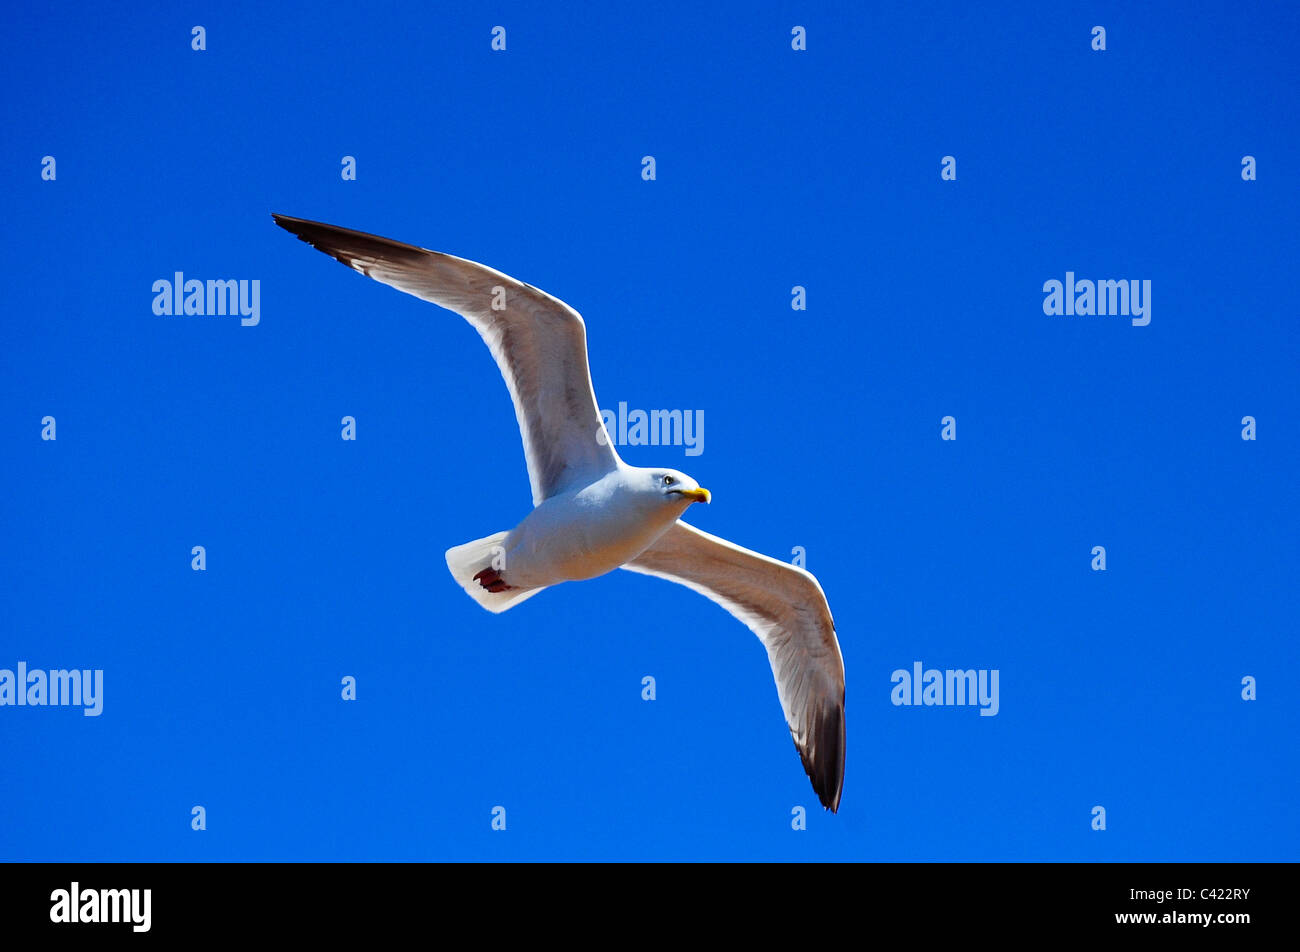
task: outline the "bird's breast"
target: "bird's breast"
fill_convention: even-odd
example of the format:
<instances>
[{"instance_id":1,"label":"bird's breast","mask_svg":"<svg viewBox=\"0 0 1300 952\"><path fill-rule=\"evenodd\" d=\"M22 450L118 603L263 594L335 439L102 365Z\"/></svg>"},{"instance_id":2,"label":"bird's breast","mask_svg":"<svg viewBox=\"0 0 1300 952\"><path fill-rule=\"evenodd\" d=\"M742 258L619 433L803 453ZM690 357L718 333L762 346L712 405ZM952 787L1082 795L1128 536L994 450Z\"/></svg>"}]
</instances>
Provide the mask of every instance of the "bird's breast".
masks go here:
<instances>
[{"instance_id":1,"label":"bird's breast","mask_svg":"<svg viewBox=\"0 0 1300 952\"><path fill-rule=\"evenodd\" d=\"M577 495L546 500L523 520L508 540L504 577L512 584L532 586L592 578L614 570L642 553L676 520L672 514L646 510L633 504L620 504L616 498L598 502Z\"/></svg>"}]
</instances>

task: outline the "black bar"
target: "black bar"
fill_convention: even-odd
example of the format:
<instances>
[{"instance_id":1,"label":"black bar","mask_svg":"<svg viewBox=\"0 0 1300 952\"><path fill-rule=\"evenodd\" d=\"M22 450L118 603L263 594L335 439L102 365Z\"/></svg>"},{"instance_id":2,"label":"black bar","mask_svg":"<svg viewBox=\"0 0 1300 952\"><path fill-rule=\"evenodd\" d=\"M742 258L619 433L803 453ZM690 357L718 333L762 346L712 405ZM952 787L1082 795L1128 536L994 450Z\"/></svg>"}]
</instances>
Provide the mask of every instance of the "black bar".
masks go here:
<instances>
[{"instance_id":1,"label":"black bar","mask_svg":"<svg viewBox=\"0 0 1300 952\"><path fill-rule=\"evenodd\" d=\"M573 927L590 928L597 919L659 929L679 919L734 920L737 928L778 928L814 918L845 921L850 932L866 937L901 931L926 938L1123 936L1179 942L1199 935L1230 943L1287 928L1295 866L1282 864L758 864L627 864L610 866L503 864L7 864L1 871L0 916L7 938L23 934L46 939L69 935L94 941L112 934L137 940L254 936L282 932L333 938L392 934L461 920L501 927L524 922L529 914L572 919ZM77 916L118 913L119 923L51 921L70 917L74 882L81 905ZM149 890L147 928L144 913L144 890Z\"/></svg>"}]
</instances>

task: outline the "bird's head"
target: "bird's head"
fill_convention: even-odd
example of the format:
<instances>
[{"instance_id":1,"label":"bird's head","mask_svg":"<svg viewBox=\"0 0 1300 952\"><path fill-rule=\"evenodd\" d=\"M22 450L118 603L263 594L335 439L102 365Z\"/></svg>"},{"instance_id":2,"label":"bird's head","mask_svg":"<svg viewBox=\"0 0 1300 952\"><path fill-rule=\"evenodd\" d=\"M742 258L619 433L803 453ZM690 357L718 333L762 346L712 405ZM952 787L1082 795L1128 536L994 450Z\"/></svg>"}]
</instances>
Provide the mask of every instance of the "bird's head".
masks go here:
<instances>
[{"instance_id":1,"label":"bird's head","mask_svg":"<svg viewBox=\"0 0 1300 952\"><path fill-rule=\"evenodd\" d=\"M650 490L661 495L666 503L680 505L684 508L692 503L697 502L709 503L711 499L710 491L701 487L692 477L678 471L658 469L646 471L650 482Z\"/></svg>"}]
</instances>

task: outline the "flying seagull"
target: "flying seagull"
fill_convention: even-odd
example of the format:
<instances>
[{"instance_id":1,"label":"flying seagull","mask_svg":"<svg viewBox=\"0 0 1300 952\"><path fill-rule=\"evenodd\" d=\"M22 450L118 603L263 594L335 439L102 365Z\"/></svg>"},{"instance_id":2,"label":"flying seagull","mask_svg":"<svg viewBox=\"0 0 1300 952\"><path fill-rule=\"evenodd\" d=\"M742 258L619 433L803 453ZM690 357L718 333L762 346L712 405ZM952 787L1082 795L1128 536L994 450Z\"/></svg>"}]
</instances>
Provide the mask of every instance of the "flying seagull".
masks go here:
<instances>
[{"instance_id":1,"label":"flying seagull","mask_svg":"<svg viewBox=\"0 0 1300 952\"><path fill-rule=\"evenodd\" d=\"M503 612L552 585L599 576L619 568L676 581L713 600L749 627L766 647L786 721L814 789L824 807L837 812L841 797L845 751L844 669L832 617L819 581L804 569L761 555L689 525L678 518L695 502L710 503L711 494L690 477L674 469L631 467L618 457L600 414L589 375L585 323L576 310L545 292L478 263L370 234L275 214L275 222L309 244L370 278L459 314L477 330L492 353L512 398L523 442L534 508L516 527L447 550L445 559L453 577L475 601L493 613Z\"/></svg>"}]
</instances>

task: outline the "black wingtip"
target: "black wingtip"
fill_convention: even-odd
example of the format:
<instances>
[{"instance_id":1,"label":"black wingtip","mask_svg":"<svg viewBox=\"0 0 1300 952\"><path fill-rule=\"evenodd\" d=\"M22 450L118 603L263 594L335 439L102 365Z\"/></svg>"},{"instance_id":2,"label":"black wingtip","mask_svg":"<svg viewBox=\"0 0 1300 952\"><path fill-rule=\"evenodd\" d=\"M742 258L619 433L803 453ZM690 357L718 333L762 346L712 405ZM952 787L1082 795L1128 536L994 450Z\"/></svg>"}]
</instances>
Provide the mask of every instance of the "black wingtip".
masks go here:
<instances>
[{"instance_id":1,"label":"black wingtip","mask_svg":"<svg viewBox=\"0 0 1300 952\"><path fill-rule=\"evenodd\" d=\"M837 813L842 793L845 751L845 724L843 699L829 710L820 712L812 728L806 749L800 748L796 742L804 768L823 807L833 813Z\"/></svg>"},{"instance_id":2,"label":"black wingtip","mask_svg":"<svg viewBox=\"0 0 1300 952\"><path fill-rule=\"evenodd\" d=\"M275 224L297 236L303 239L303 232L311 226L320 224L311 221L273 212L271 216Z\"/></svg>"},{"instance_id":3,"label":"black wingtip","mask_svg":"<svg viewBox=\"0 0 1300 952\"><path fill-rule=\"evenodd\" d=\"M306 232L314 223L309 221L275 213L271 213L275 224L307 243L311 244Z\"/></svg>"},{"instance_id":4,"label":"black wingtip","mask_svg":"<svg viewBox=\"0 0 1300 952\"><path fill-rule=\"evenodd\" d=\"M407 262L414 262L425 256L438 253L417 246L376 235L321 222L272 213L273 222L308 244L349 266L353 266L353 258L360 254L377 259Z\"/></svg>"}]
</instances>

